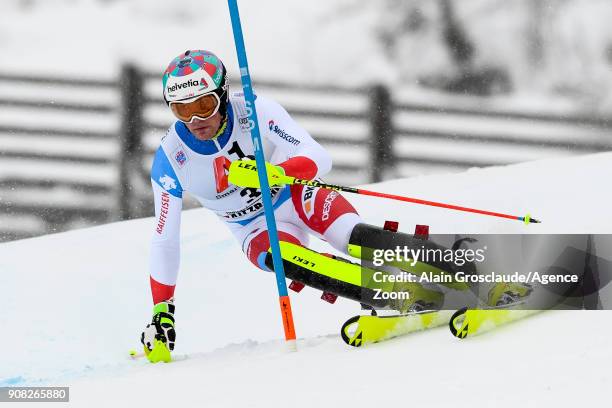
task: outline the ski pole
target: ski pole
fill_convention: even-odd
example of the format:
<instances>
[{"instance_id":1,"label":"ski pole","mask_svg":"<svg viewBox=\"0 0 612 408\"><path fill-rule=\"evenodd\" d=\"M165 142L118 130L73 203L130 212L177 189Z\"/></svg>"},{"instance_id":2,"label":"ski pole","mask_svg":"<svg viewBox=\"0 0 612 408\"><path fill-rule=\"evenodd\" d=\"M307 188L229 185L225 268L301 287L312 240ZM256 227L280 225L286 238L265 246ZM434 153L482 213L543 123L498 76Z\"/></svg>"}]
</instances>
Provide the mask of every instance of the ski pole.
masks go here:
<instances>
[{"instance_id":1,"label":"ski pole","mask_svg":"<svg viewBox=\"0 0 612 408\"><path fill-rule=\"evenodd\" d=\"M276 225L265 163L254 98L240 19L237 0L228 0L229 9L242 82L251 134L257 166L261 170L257 171L261 191L270 244L272 252L274 271L276 276L282 320L285 334L285 338L290 350L296 350L296 337L290 301L288 294Z\"/></svg>"},{"instance_id":2,"label":"ski pole","mask_svg":"<svg viewBox=\"0 0 612 408\"><path fill-rule=\"evenodd\" d=\"M277 167L268 163L266 166L269 174L271 175L272 185L291 184L299 184L308 186L328 189L337 191L384 198L424 205L437 207L503 218L521 221L527 225L531 223L540 223L541 221L531 217L530 214L523 216L512 215L449 204L402 196L337 185L323 183L313 180L300 179L285 175L280 172ZM236 185L244 187L258 187L257 180L252 176L256 170L252 168L260 166L254 166L247 161L235 161L230 165L229 181Z\"/></svg>"},{"instance_id":3,"label":"ski pole","mask_svg":"<svg viewBox=\"0 0 612 408\"><path fill-rule=\"evenodd\" d=\"M317 187L358 194L384 198L424 205L432 206L436 207L485 215L516 220L523 222L527 225L530 223L540 223L541 221L531 217L529 213L524 216L513 215L490 211L483 210L461 206L432 201L409 197L371 191L363 189L354 188L322 183L312 180L295 179L293 184L302 184L314 187Z\"/></svg>"}]
</instances>

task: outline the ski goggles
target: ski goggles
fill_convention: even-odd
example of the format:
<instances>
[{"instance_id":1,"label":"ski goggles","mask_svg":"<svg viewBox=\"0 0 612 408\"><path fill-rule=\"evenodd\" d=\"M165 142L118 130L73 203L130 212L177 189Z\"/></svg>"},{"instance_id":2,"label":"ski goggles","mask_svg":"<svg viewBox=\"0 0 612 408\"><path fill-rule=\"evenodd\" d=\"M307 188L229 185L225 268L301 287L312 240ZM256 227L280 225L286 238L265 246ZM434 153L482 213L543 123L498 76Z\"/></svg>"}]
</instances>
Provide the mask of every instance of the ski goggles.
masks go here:
<instances>
[{"instance_id":1,"label":"ski goggles","mask_svg":"<svg viewBox=\"0 0 612 408\"><path fill-rule=\"evenodd\" d=\"M173 114L181 121L187 123L192 123L196 119L205 120L210 118L218 112L220 105L220 98L216 93L212 92L204 95L190 102L183 103L181 102L170 102L170 108Z\"/></svg>"}]
</instances>

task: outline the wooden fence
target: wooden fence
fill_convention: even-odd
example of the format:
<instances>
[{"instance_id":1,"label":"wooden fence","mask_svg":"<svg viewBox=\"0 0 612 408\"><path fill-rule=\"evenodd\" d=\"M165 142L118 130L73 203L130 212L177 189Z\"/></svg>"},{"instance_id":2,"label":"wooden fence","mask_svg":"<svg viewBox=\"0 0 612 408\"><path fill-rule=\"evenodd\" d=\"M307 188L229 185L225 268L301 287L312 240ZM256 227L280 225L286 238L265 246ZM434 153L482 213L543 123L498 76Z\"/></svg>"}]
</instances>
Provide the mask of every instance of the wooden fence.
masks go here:
<instances>
[{"instance_id":1,"label":"wooden fence","mask_svg":"<svg viewBox=\"0 0 612 408\"><path fill-rule=\"evenodd\" d=\"M0 240L4 241L116 220L151 215L149 170L153 152L173 119L160 96L160 76L145 72L131 66L123 66L120 78L103 80L34 77L0 74ZM461 170L469 167L505 164L547 157L612 150L611 121L607 118L560 114L513 112L482 106L467 106L463 103L438 104L403 100L385 87L353 88L260 81L255 83L256 91L278 100L296 120L330 151L334 159L334 169L327 179L331 182L350 184L373 182L392 177L403 177L431 172ZM239 89L239 84L232 83L233 89Z\"/></svg>"}]
</instances>

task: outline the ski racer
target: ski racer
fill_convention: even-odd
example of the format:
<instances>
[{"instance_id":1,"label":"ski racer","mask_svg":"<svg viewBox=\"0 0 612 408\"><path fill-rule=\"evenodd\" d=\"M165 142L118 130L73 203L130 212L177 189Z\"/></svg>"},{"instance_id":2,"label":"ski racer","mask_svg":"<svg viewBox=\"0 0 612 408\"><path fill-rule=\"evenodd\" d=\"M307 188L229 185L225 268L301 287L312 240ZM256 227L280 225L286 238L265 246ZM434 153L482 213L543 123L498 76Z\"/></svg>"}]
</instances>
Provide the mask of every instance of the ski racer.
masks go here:
<instances>
[{"instance_id":1,"label":"ski racer","mask_svg":"<svg viewBox=\"0 0 612 408\"><path fill-rule=\"evenodd\" d=\"M270 247L260 190L253 188L241 188L228 183L226 168L231 161L255 157L247 120L248 112L241 94L230 95L226 70L221 60L211 52L202 50L189 50L172 60L163 75L163 97L177 120L168 130L155 155L151 173L156 219L150 255L150 284L154 307L154 320L143 332L141 340L145 346L145 352L153 350L156 338L162 338L169 351L173 349L175 340L173 299L179 266L179 235L183 193L187 191L220 218L232 232L250 262L258 268L270 270L265 264L265 255ZM334 191L297 185L271 189L271 193L280 240L308 246L309 234L322 238L338 250L346 252L349 237L354 226L362 221L354 207L341 195ZM324 175L330 171L332 163L329 153L292 119L279 103L258 94L255 101L266 161L277 166L284 174L310 180Z\"/></svg>"},{"instance_id":2,"label":"ski racer","mask_svg":"<svg viewBox=\"0 0 612 408\"><path fill-rule=\"evenodd\" d=\"M153 318L140 336L144 351L150 361L169 361L176 340L174 293L179 268L180 246L179 236L183 193L188 192L206 208L214 212L231 231L250 262L259 269L270 271L272 267L268 251L270 246L261 193L258 188L237 186L228 181L231 162L254 159L254 148L251 140L247 106L241 93L229 94L226 68L221 60L211 52L202 50L187 50L172 60L163 74L163 98L176 119L162 139L153 161L151 175L156 217L150 256L150 286L154 305ZM391 246L410 243L411 237L401 234L394 235L363 223L356 209L338 192L328 189L293 184L271 187L272 202L280 241L307 250L310 235L323 239L336 249L347 254L349 245L366 238L376 240L370 247ZM266 163L281 174L307 180L317 179L330 171L332 163L329 153L295 122L281 105L261 95L256 95L256 107ZM323 275L310 279L310 270L289 265L303 283L323 289L331 286L337 289L336 294L361 301L362 290ZM420 292L420 297L437 304L439 293ZM347 262L338 263L329 268L335 270L356 265ZM405 311L407 305L402 305L395 310ZM311 256L322 256L311 250ZM352 270L359 275L359 267ZM440 269L449 270L445 264Z\"/></svg>"}]
</instances>

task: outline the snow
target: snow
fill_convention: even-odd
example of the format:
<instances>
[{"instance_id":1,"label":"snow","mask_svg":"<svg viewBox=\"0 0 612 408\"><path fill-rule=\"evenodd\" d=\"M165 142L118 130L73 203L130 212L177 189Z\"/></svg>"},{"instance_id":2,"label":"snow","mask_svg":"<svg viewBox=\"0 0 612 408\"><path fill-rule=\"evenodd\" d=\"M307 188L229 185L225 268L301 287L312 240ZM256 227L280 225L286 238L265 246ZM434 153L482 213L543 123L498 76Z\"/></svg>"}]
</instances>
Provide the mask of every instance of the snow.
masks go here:
<instances>
[{"instance_id":1,"label":"snow","mask_svg":"<svg viewBox=\"0 0 612 408\"><path fill-rule=\"evenodd\" d=\"M139 347L139 333L150 318L151 304L148 286L148 245L156 221L149 218L0 244L0 287L2 291L0 385L70 385L72 406L147 405L232 407L395 406L457 407L576 406L605 402L610 381L610 312L547 312L481 337L459 342L443 327L361 349L347 347L338 336L340 324L360 311L354 303L340 299L334 306L321 301L319 292L308 288L291 296L299 340L297 353L285 352L274 277L251 267L230 235L213 215L199 209L183 212L182 265L177 291L177 361L166 366L128 359L127 350ZM610 52L612 3L607 0L576 0L550 4L544 30L548 48L544 63L534 67L526 61L526 1L464 0L456 9L478 46L477 63L506 66L517 86L515 94L492 98L454 97L420 87L417 78L450 70L448 55L441 45L435 3L421 0L426 29L397 39L396 56L389 56L375 37L403 19L393 7L409 2L363 2L335 0L313 3L295 0L244 1L240 5L253 79L364 87L380 81L392 87L397 102L564 115L610 111ZM117 80L121 62L135 62L143 69L160 74L170 59L187 48L212 49L225 61L235 79L237 66L226 1L72 0L4 0L1 6L0 73ZM367 222L380 225L388 218L399 220L402 231L411 231L416 223L430 225L433 233L611 233L609 181L612 175L612 153L566 158L564 149L495 148L468 142L460 147L487 161L526 160L555 154L556 158L515 165L472 169L455 174L422 175L424 171L448 171L450 167L400 163L394 174L421 174L365 187L375 190L523 215L528 212L545 222L527 227L520 223L358 196L349 197ZM260 90L285 106L340 110L357 117L349 123L294 115L309 130L362 142L368 131L364 113L368 100L362 95L313 96L304 91ZM86 114L54 109L32 115L27 108L2 106L0 123L29 128L56 126L108 132L116 131L120 112ZM38 180L43 173L59 181L114 186L117 172L111 165L80 164L78 173L55 163L7 157L0 164L2 175ZM33 102L43 101L118 106L118 93L108 89L2 82L0 97ZM396 115L394 122L401 129L434 129L476 133L485 139L511 127L507 121L492 118L475 125L461 117L417 112ZM28 136L29 146L19 146L22 133L2 134L0 142L8 153L65 152L69 144L73 155L114 157L117 147L114 141L92 139L74 146L66 136L46 145L43 137ZM573 139L574 128L513 122L514 137L563 142ZM460 148L421 137L396 140L400 154L457 156ZM71 192L59 187L43 195L33 189L2 191L4 202L77 203ZM48 228L39 218L0 215L2 227L12 231L42 231ZM364 158L364 147L329 146L336 165ZM108 207L112 197L92 194L77 202L90 208ZM145 117L164 126L171 122L169 111L149 106ZM608 131L579 129L592 142L608 141ZM366 171L342 173L345 185L365 181ZM159 80L149 80L145 95L159 99ZM154 149L161 134L150 132L144 142ZM312 248L330 250L323 242L313 241Z\"/></svg>"},{"instance_id":2,"label":"snow","mask_svg":"<svg viewBox=\"0 0 612 408\"><path fill-rule=\"evenodd\" d=\"M440 106L568 115L606 113L607 90L612 82L606 54L612 33L607 22L612 9L606 0L576 0L559 5L550 4L550 23L545 34L550 47L545 64L531 68L526 59L529 1L495 2L488 0L467 0L456 4L456 10L477 47L477 66L497 63L509 71L517 86L514 93L490 98L477 98L446 94L418 85L422 76L448 74L453 68L441 40L439 6L436 2L382 0L377 4L346 0L332 0L314 5L298 0L239 1L252 75L256 82L281 80L307 87L315 85L360 87L360 92L333 94L261 87L256 90L278 101L288 109L344 112L354 117L347 120L295 114L294 119L316 136L331 136L358 142L350 146L325 144L337 165L351 163L365 167L369 146L365 142L369 132L367 87L379 83L388 85L398 103ZM219 54L230 70L230 77L237 83L237 66L226 1L182 0L173 2L134 0L5 0L0 7L4 22L0 28L0 73L71 78L84 78L118 82L122 64L130 63L159 76L171 58L188 48L207 48ZM70 164L41 159L40 155L64 152L76 158L113 158L119 145L109 139L83 142L74 129L99 140L118 131L122 117L117 89L92 86L81 89L65 84L61 86L2 80L0 99L17 98L21 101L76 105L94 104L108 113L91 113L57 108L35 109L7 104L0 111L0 123L4 129L0 139L6 157L0 164L0 172L14 178L14 172L36 172L25 176L32 180L41 174L94 183L112 189L116 171L107 166L84 165L83 172L71 177ZM397 156L449 158L462 154L465 161L487 165L497 159L499 164L567 155L571 151L564 148L501 146L488 137L508 137L565 143L574 141L576 131L597 148L610 146L609 129L589 129L541 123L487 119L459 116L397 111L392 120L399 131L454 131L482 136L482 141L449 143L425 137L413 136L396 139ZM145 105L145 118L157 131L146 130L144 144L151 154L173 116L162 103ZM451 165L402 163L393 171L398 177L461 170ZM366 181L370 171L337 171L329 175L329 182L352 185ZM420 8L424 23L421 30L393 32L415 6ZM145 96L160 100L160 78L147 79ZM27 134L32 128L65 131L66 137L33 137ZM396 38L395 54L385 48L380 33L388 29ZM533 78L542 80L543 86L535 86ZM574 46L584 38L584 49ZM14 126L25 131L9 133ZM79 145L69 146L71 136ZM18 144L28 138L27 147ZM576 89L583 82L586 90Z\"/></svg>"},{"instance_id":3,"label":"snow","mask_svg":"<svg viewBox=\"0 0 612 408\"><path fill-rule=\"evenodd\" d=\"M424 0L405 2L390 0L368 3L351 0L332 0L315 4L297 0L261 0L239 2L251 71L255 79L284 79L292 82L355 85L382 83L402 88L422 101L423 89L418 80L433 74L448 73L454 70L440 32L440 8L437 3ZM3 0L2 5L3 24L0 30L0 48L3 54L0 71L81 77L114 79L122 62L130 61L159 74L172 58L186 49L203 48L214 50L227 64L236 79L236 58L226 1L207 1L204 6L199 0L179 0L175 2L140 0L105 1L93 0ZM502 2L487 0L466 0L455 5L457 15L476 47L476 66L498 66L507 70L516 86L517 93L511 97L513 105L533 106L536 99L538 109L567 104L573 108L610 110L610 99L606 91L612 80L607 52L612 38L609 22L612 10L609 0L577 0L547 3L540 22L531 8L531 1ZM543 60L538 63L529 60L533 23L539 24L545 47ZM36 63L23 64L32 59L34 44ZM421 21L420 26L409 21L416 17ZM382 39L386 36L392 40L392 46Z\"/></svg>"},{"instance_id":4,"label":"snow","mask_svg":"<svg viewBox=\"0 0 612 408\"><path fill-rule=\"evenodd\" d=\"M177 362L150 366L145 360L130 361L127 350L139 347L139 333L150 318L151 301L148 286L148 244L156 220L149 218L0 244L0 285L3 289L3 311L0 322L5 331L1 344L0 385L70 385L72 406L101 407L116 404L234 407L311 406L484 406L511 407L571 406L607 400L607 385L612 378L607 362L611 359L609 312L562 311L544 313L488 334L463 341L453 338L444 327L360 349L347 347L337 335L342 322L360 311L357 305L343 299L332 305L319 300L320 293L310 288L291 295L298 336L298 353L285 351L274 277L255 269L245 259L230 234L211 213L200 209L184 211L182 225L182 264L177 289ZM470 170L464 173L400 179L363 187L375 190L511 213L530 213L544 223L526 227L521 223L359 196L348 197L367 222L380 225L387 218L399 220L402 231L411 231L416 223L430 225L431 233L609 233L612 227L609 211L609 191L598 184L612 176L612 152L587 156L546 160L515 165ZM324 242L314 241L312 248L329 250Z\"/></svg>"}]
</instances>

